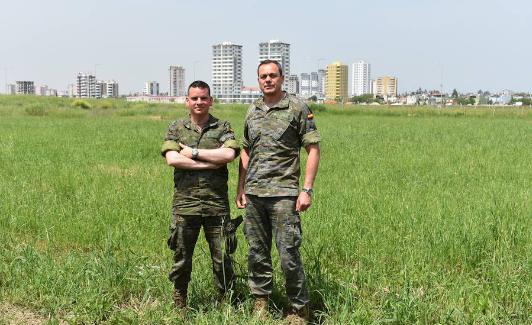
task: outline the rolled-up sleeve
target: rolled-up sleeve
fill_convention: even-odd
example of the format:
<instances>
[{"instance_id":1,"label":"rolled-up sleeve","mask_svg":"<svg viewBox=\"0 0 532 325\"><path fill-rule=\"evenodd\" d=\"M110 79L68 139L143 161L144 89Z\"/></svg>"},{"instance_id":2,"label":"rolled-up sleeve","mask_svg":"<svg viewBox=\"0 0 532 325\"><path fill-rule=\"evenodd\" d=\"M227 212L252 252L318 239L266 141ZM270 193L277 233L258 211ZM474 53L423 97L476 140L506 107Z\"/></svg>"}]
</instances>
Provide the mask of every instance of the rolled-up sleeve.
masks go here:
<instances>
[{"instance_id":1,"label":"rolled-up sleeve","mask_svg":"<svg viewBox=\"0 0 532 325\"><path fill-rule=\"evenodd\" d=\"M178 134L177 135L176 127L175 123L171 123L167 131L165 136L164 141L161 147L161 154L164 158L167 151L175 151L179 152L180 150Z\"/></svg>"},{"instance_id":2,"label":"rolled-up sleeve","mask_svg":"<svg viewBox=\"0 0 532 325\"><path fill-rule=\"evenodd\" d=\"M235 136L234 131L231 127L229 122L224 123L224 132L221 138L220 137L220 142L222 142L224 148L230 148L235 150L235 156L238 156L240 152L240 146Z\"/></svg>"},{"instance_id":3,"label":"rolled-up sleeve","mask_svg":"<svg viewBox=\"0 0 532 325\"><path fill-rule=\"evenodd\" d=\"M302 110L302 115L300 119L300 138L302 146L305 147L311 144L315 144L320 142L321 138L316 126L314 119L314 116L311 110L305 105Z\"/></svg>"}]
</instances>

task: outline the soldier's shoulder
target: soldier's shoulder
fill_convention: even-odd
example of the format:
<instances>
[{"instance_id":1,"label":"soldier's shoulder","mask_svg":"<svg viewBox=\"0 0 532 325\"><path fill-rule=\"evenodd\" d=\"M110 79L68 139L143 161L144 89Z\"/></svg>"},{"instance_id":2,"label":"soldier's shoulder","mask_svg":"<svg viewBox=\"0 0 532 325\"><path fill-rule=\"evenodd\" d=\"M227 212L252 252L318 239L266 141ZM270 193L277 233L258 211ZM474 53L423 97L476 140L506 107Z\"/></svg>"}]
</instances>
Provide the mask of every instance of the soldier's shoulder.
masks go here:
<instances>
[{"instance_id":1,"label":"soldier's shoulder","mask_svg":"<svg viewBox=\"0 0 532 325\"><path fill-rule=\"evenodd\" d=\"M175 128L173 129L179 128L183 126L184 126L185 120L184 118L179 118L175 120L174 120L169 123L169 128Z\"/></svg>"},{"instance_id":2,"label":"soldier's shoulder","mask_svg":"<svg viewBox=\"0 0 532 325\"><path fill-rule=\"evenodd\" d=\"M254 102L249 105L245 118L246 120L248 119L250 115L252 115L256 108L262 105L262 98L255 100Z\"/></svg>"},{"instance_id":3,"label":"soldier's shoulder","mask_svg":"<svg viewBox=\"0 0 532 325\"><path fill-rule=\"evenodd\" d=\"M230 128L231 125L229 121L220 119L218 119L218 122L217 120L218 125L223 127L226 128Z\"/></svg>"},{"instance_id":4,"label":"soldier's shoulder","mask_svg":"<svg viewBox=\"0 0 532 325\"><path fill-rule=\"evenodd\" d=\"M295 113L308 113L310 110L306 102L306 101L303 100L293 95L288 95L289 97L289 108Z\"/></svg>"}]
</instances>

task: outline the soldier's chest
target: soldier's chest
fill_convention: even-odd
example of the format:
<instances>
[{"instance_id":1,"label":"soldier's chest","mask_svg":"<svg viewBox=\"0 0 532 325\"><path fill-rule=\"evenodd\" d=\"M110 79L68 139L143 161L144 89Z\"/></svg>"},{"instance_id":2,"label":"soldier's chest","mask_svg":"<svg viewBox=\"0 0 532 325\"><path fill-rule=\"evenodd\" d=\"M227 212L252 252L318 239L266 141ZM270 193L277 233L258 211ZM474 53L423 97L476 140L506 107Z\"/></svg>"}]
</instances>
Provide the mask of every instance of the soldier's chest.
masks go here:
<instances>
[{"instance_id":1,"label":"soldier's chest","mask_svg":"<svg viewBox=\"0 0 532 325\"><path fill-rule=\"evenodd\" d=\"M271 110L267 112L258 111L249 118L248 123L249 130L252 138L259 137L265 137L278 140L282 137L285 138L297 138L297 121L293 113L289 110Z\"/></svg>"},{"instance_id":2,"label":"soldier's chest","mask_svg":"<svg viewBox=\"0 0 532 325\"><path fill-rule=\"evenodd\" d=\"M204 149L214 149L219 148L222 144L220 140L222 138L223 132L222 128L218 126L205 128L202 130L192 129L192 125L190 128L183 128L179 133L179 138L182 143L190 147Z\"/></svg>"}]
</instances>

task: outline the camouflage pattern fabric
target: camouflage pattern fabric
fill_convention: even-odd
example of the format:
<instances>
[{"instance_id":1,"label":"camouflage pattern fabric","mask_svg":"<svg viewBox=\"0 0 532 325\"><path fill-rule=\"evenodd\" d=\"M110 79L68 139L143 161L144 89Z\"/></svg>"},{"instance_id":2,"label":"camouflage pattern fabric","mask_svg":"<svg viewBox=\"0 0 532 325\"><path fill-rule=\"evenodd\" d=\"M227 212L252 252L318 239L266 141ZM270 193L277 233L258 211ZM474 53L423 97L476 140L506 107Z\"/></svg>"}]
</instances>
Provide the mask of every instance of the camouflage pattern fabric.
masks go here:
<instances>
[{"instance_id":1,"label":"camouflage pattern fabric","mask_svg":"<svg viewBox=\"0 0 532 325\"><path fill-rule=\"evenodd\" d=\"M229 208L227 183L228 179L228 171L226 166L213 170L192 170L174 169L174 205L175 213L182 216L195 215L228 215ZM191 122L189 118L179 119L171 123L166 134L161 150L163 157L168 150L180 151L179 142L191 147L201 149L216 149L222 146L234 149L238 154L239 146L229 122L219 120L210 115L206 126L200 131Z\"/></svg>"},{"instance_id":2,"label":"camouflage pattern fabric","mask_svg":"<svg viewBox=\"0 0 532 325\"><path fill-rule=\"evenodd\" d=\"M206 217L199 215L185 217L177 216L173 219L168 244L174 251L174 263L169 274L169 279L174 283L174 287L179 291L186 291L191 278L193 252L202 226L203 226L206 239L209 247L212 263L215 284L220 292L225 292L233 287L235 278L232 266L232 260L230 256L223 252L224 237L223 236L223 224L227 219L222 217L210 216Z\"/></svg>"},{"instance_id":3,"label":"camouflage pattern fabric","mask_svg":"<svg viewBox=\"0 0 532 325\"><path fill-rule=\"evenodd\" d=\"M270 108L266 106L261 98L250 106L245 121L243 146L248 149L250 158L246 178L245 193L262 197L283 196L297 196L299 192L300 162L300 148L320 142L320 136L315 125L312 113L306 104L293 96L286 95L279 103Z\"/></svg>"},{"instance_id":4,"label":"camouflage pattern fabric","mask_svg":"<svg viewBox=\"0 0 532 325\"><path fill-rule=\"evenodd\" d=\"M169 274L169 279L173 282L176 289L181 290L187 289L192 269L192 257L199 233L202 226L210 249L215 282L218 289L224 291L232 286L234 278L231 258L223 252L224 237L222 231L224 221L229 219L230 212L229 208L227 183L228 179L228 171L226 166L213 170L195 170L174 169L174 192L172 210L172 221L167 245L174 251L174 263ZM163 157L168 150L180 151L179 142L197 149L216 149L222 146L233 149L239 154L239 146L229 123L209 115L209 119L205 127L200 130L192 123L189 118L179 119L171 123L166 134L161 150Z\"/></svg>"},{"instance_id":5,"label":"camouflage pattern fabric","mask_svg":"<svg viewBox=\"0 0 532 325\"><path fill-rule=\"evenodd\" d=\"M285 287L287 295L293 307L298 311L310 302L305 282L305 275L299 251L302 239L302 234L299 214L295 211L296 197L259 197L252 195L247 195L246 217L244 221L244 232L249 245L248 264L249 276L248 280L252 295L270 295L273 287L272 272L273 274L271 255L272 235L280 256L281 267L286 280Z\"/></svg>"}]
</instances>

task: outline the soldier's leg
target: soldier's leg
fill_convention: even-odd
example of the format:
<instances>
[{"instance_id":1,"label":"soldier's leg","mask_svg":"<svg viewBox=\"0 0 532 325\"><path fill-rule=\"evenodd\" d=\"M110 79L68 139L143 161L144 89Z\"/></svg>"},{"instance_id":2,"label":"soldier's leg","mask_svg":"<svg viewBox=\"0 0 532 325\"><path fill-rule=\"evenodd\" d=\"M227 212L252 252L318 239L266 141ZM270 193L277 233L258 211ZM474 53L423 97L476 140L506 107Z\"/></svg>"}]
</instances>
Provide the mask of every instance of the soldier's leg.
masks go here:
<instances>
[{"instance_id":1,"label":"soldier's leg","mask_svg":"<svg viewBox=\"0 0 532 325\"><path fill-rule=\"evenodd\" d=\"M306 287L304 270L299 250L301 243L301 226L299 213L295 211L296 197L281 197L274 198L271 207L270 214L272 218L272 226L276 244L280 257L281 266L285 277L285 287L287 295L294 309L299 310L305 307L309 301L308 292Z\"/></svg>"},{"instance_id":2,"label":"soldier's leg","mask_svg":"<svg viewBox=\"0 0 532 325\"><path fill-rule=\"evenodd\" d=\"M249 195L247 197L248 203L246 207L246 217L244 221L244 230L249 247L248 256L248 270L249 276L248 281L251 293L256 296L266 296L271 294L273 288L272 271L271 251L272 237L271 220L265 208L264 203L266 199L255 196Z\"/></svg>"},{"instance_id":3,"label":"soldier's leg","mask_svg":"<svg viewBox=\"0 0 532 325\"><path fill-rule=\"evenodd\" d=\"M230 217L229 216L225 217L213 216L215 217L208 216L203 217L203 221L205 236L208 243L211 256L215 285L222 293L232 289L234 281L234 274L232 264L232 260L230 256L226 254L223 248L225 244L225 238L223 235L223 231L222 222Z\"/></svg>"},{"instance_id":4,"label":"soldier's leg","mask_svg":"<svg viewBox=\"0 0 532 325\"><path fill-rule=\"evenodd\" d=\"M190 281L192 269L192 258L194 250L201 227L201 217L197 216L175 216L175 233L170 237L169 244L174 251L174 263L169 274L169 278L174 284L176 290L186 292Z\"/></svg>"}]
</instances>

